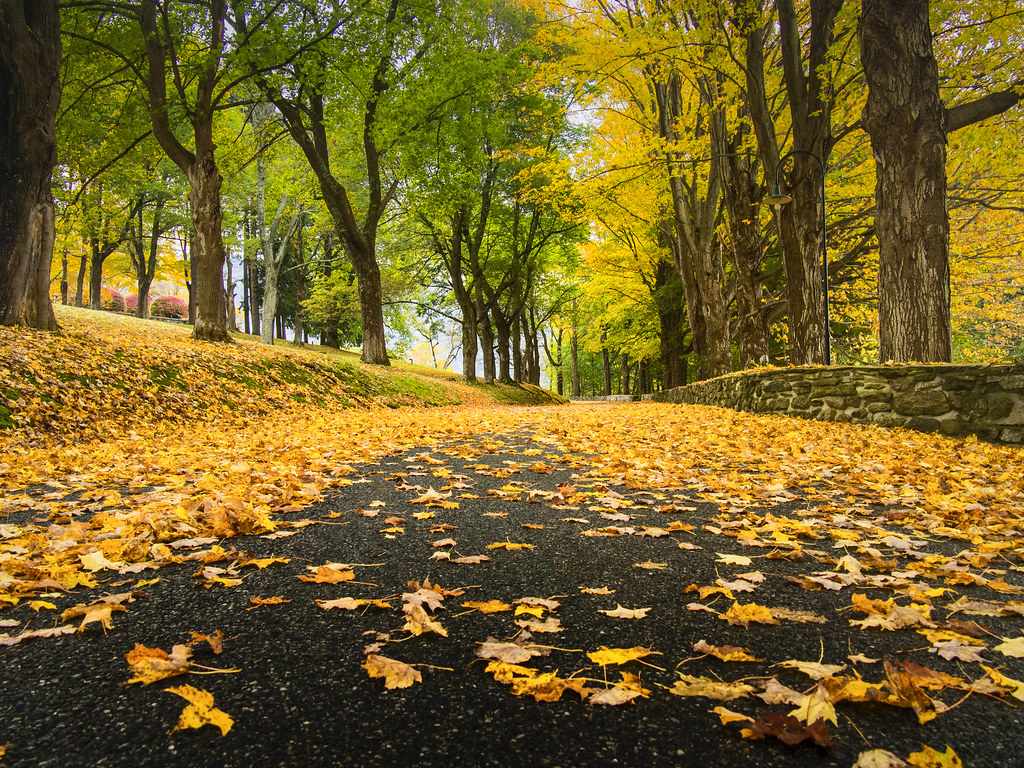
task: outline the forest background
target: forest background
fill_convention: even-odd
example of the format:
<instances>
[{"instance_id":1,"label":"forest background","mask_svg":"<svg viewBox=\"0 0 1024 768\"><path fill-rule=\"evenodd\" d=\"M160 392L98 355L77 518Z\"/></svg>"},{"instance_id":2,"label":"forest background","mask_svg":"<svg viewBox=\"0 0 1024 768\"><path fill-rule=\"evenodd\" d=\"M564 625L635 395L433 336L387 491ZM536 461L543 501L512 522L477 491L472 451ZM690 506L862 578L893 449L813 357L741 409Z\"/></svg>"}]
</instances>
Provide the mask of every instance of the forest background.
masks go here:
<instances>
[{"instance_id":1,"label":"forest background","mask_svg":"<svg viewBox=\"0 0 1024 768\"><path fill-rule=\"evenodd\" d=\"M909 1L898 18L886 2L831 0L576 0L364 0L353 2L98 2L4 4L5 79L37 82L22 98L54 109L48 295L65 304L189 319L198 338L224 340L235 329L278 340L361 347L364 361L387 365L390 354L492 380L546 383L569 394L651 391L758 365L1024 359L1024 113L1021 108L1024 3ZM5 255L3 305L9 322L15 269ZM34 159L7 139L4 170ZM777 185L792 201L774 208L763 203ZM20 236L8 212L0 226L6 244Z\"/></svg>"}]
</instances>

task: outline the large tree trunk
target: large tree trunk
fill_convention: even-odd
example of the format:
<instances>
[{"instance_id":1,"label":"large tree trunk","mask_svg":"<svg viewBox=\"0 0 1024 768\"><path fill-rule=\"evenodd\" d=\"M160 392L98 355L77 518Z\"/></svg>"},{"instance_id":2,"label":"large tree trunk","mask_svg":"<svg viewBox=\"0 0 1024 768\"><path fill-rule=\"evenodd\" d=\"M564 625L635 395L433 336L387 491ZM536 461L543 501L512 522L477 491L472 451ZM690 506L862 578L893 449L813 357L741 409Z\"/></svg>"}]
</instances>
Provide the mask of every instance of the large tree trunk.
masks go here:
<instances>
[{"instance_id":1,"label":"large tree trunk","mask_svg":"<svg viewBox=\"0 0 1024 768\"><path fill-rule=\"evenodd\" d=\"M195 238L191 250L190 318L194 325L193 338L210 341L228 341L223 275L226 254L221 229L223 216L220 196L222 180L216 161L213 134L213 101L224 43L226 0L210 0L209 49L204 68L194 82L195 100L191 122L193 131L194 153L178 139L171 124L167 92L169 59L176 73L177 62L173 41L162 38L165 25L167 6L157 7L156 0L142 0L139 7L139 25L145 44L148 73L145 81L154 136L168 156L185 174L189 182L189 200Z\"/></svg>"},{"instance_id":2,"label":"large tree trunk","mask_svg":"<svg viewBox=\"0 0 1024 768\"><path fill-rule=\"evenodd\" d=\"M939 93L938 70L931 39L928 0L863 0L859 31L868 96L863 118L876 162L876 227L879 243L879 353L881 362L942 362L951 360L949 261L949 224L946 203L946 142L945 115Z\"/></svg>"},{"instance_id":3,"label":"large tree trunk","mask_svg":"<svg viewBox=\"0 0 1024 768\"><path fill-rule=\"evenodd\" d=\"M601 338L602 344L602 362L603 384L603 395L608 396L612 394L611 389L611 376L610 353L608 349L604 344L608 333L604 331Z\"/></svg>"},{"instance_id":4,"label":"large tree trunk","mask_svg":"<svg viewBox=\"0 0 1024 768\"><path fill-rule=\"evenodd\" d=\"M61 44L57 0L3 0L0 4L0 324L22 325L45 330L57 330L58 326L49 294L50 273L55 235L54 206L51 188L52 173L56 160L55 119L60 99Z\"/></svg>"},{"instance_id":5,"label":"large tree trunk","mask_svg":"<svg viewBox=\"0 0 1024 768\"><path fill-rule=\"evenodd\" d=\"M668 142L665 155L673 206L674 243L672 249L684 290L687 314L693 337L698 369L698 378L711 378L731 371L730 341L728 327L728 309L723 291L724 267L720 245L715 232L721 201L721 169L718 163L712 164L703 195L685 178L674 144L679 141L678 124L684 116L680 75L674 74L665 80L655 82L653 88L657 101L660 136ZM704 77L700 84L701 103L708 108L713 108L712 120L725 121L724 111L715 105L716 97L713 83Z\"/></svg>"},{"instance_id":6,"label":"large tree trunk","mask_svg":"<svg viewBox=\"0 0 1024 768\"><path fill-rule=\"evenodd\" d=\"M809 0L809 17L797 12L794 0L774 0L778 10L783 72L792 128L792 171L787 175L782 171L792 203L781 208L778 218L786 281L789 327L789 351L791 364L824 364L826 360L825 298L821 263L825 213L822 199L822 179L832 146L832 86L830 79L829 52L835 41L835 22L845 0ZM764 172L773 176L781 156L775 123L766 94L764 68L765 28L756 26L746 30L746 90L749 108Z\"/></svg>"},{"instance_id":7,"label":"large tree trunk","mask_svg":"<svg viewBox=\"0 0 1024 768\"><path fill-rule=\"evenodd\" d=\"M577 397L581 397L581 381L579 369L579 349L577 328L573 326L570 338L571 364L572 366L571 376L572 396Z\"/></svg>"},{"instance_id":8,"label":"large tree trunk","mask_svg":"<svg viewBox=\"0 0 1024 768\"><path fill-rule=\"evenodd\" d=\"M87 269L87 265L89 260L88 252L83 250L80 257L80 261L76 284L75 301L75 307L83 307L85 281L85 277Z\"/></svg>"},{"instance_id":9,"label":"large tree trunk","mask_svg":"<svg viewBox=\"0 0 1024 768\"><path fill-rule=\"evenodd\" d=\"M106 257L96 238L92 238L90 244L91 257L90 258L89 281L89 307L96 310L101 309L102 267Z\"/></svg>"},{"instance_id":10,"label":"large tree trunk","mask_svg":"<svg viewBox=\"0 0 1024 768\"><path fill-rule=\"evenodd\" d=\"M477 330L480 341L483 363L484 384L494 384L496 376L494 357L494 334L489 315L486 311L482 294L482 289L477 286L475 300L477 318Z\"/></svg>"},{"instance_id":11,"label":"large tree trunk","mask_svg":"<svg viewBox=\"0 0 1024 768\"><path fill-rule=\"evenodd\" d=\"M221 205L221 191L222 179L215 160L211 134L209 145L200 152L187 172L190 188L189 197L196 240L193 245L194 268L192 280L195 303L194 338L209 341L228 341L223 283L223 271L226 254L221 231L223 216Z\"/></svg>"}]
</instances>

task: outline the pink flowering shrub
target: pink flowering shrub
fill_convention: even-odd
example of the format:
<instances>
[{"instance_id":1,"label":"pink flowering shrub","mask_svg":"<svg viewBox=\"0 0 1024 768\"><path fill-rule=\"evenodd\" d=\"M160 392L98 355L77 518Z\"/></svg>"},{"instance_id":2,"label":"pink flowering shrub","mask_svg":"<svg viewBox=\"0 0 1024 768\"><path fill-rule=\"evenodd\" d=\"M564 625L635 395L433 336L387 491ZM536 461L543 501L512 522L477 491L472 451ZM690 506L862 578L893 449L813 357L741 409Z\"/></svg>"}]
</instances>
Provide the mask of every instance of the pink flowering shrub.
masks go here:
<instances>
[{"instance_id":1,"label":"pink flowering shrub","mask_svg":"<svg viewBox=\"0 0 1024 768\"><path fill-rule=\"evenodd\" d=\"M119 291L104 287L101 288L100 303L100 309L108 311L122 312L126 311L126 304L124 296Z\"/></svg>"},{"instance_id":2,"label":"pink flowering shrub","mask_svg":"<svg viewBox=\"0 0 1024 768\"><path fill-rule=\"evenodd\" d=\"M179 319L188 317L188 303L181 298L169 295L167 296L161 296L153 299L150 305L150 315L154 317L177 318Z\"/></svg>"}]
</instances>

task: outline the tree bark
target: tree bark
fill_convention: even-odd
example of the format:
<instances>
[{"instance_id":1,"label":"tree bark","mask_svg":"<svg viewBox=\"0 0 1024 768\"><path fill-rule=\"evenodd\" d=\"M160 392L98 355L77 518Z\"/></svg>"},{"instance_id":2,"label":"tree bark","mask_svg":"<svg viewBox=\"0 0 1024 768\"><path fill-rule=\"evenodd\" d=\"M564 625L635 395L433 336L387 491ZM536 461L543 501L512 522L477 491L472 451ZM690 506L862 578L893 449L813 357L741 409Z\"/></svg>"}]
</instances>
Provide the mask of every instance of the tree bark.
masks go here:
<instances>
[{"instance_id":1,"label":"tree bark","mask_svg":"<svg viewBox=\"0 0 1024 768\"><path fill-rule=\"evenodd\" d=\"M611 395L611 376L610 353L607 347L604 343L607 337L607 331L603 331L601 339L602 343L602 363L603 385L603 394L607 396Z\"/></svg>"},{"instance_id":2,"label":"tree bark","mask_svg":"<svg viewBox=\"0 0 1024 768\"><path fill-rule=\"evenodd\" d=\"M858 32L868 93L863 119L876 161L876 227L879 244L879 353L881 362L949 362L952 358L949 270L949 221L947 201L946 142L950 132L1003 112L1021 101L1020 85L947 109L940 99L938 69L932 45L928 0L881 1L863 0Z\"/></svg>"},{"instance_id":3,"label":"tree bark","mask_svg":"<svg viewBox=\"0 0 1024 768\"><path fill-rule=\"evenodd\" d=\"M278 291L280 271L288 252L291 239L297 229L300 217L300 210L294 211L286 232L279 239L279 229L284 211L288 202L288 195L283 195L269 229L266 222L266 182L264 161L261 156L257 161L257 224L263 259L265 279L263 301L263 316L260 333L261 343L270 345L274 343L275 329L274 325L278 308Z\"/></svg>"},{"instance_id":4,"label":"tree bark","mask_svg":"<svg viewBox=\"0 0 1024 768\"><path fill-rule=\"evenodd\" d=\"M631 395L630 388L630 365L628 353L622 352L620 356L620 360L621 376L620 381L619 394Z\"/></svg>"},{"instance_id":5,"label":"tree bark","mask_svg":"<svg viewBox=\"0 0 1024 768\"><path fill-rule=\"evenodd\" d=\"M869 89L863 118L876 162L876 227L879 243L879 353L881 362L942 362L951 360L948 212L946 206L946 146L945 115L939 92L938 69L931 42L927 0L902 0L898 2L863 0L859 29L863 66Z\"/></svg>"},{"instance_id":6,"label":"tree bark","mask_svg":"<svg viewBox=\"0 0 1024 768\"><path fill-rule=\"evenodd\" d=\"M673 283L679 287L679 277L674 268L667 260L658 261L654 284L655 290L653 297L656 305L660 328L659 352L662 364L662 379L664 388L668 389L686 384L683 362L683 322L685 313L681 303L681 291L678 287L673 290Z\"/></svg>"},{"instance_id":7,"label":"tree bark","mask_svg":"<svg viewBox=\"0 0 1024 768\"><path fill-rule=\"evenodd\" d=\"M60 99L61 44L57 0L4 0L0 5L0 324L25 326L46 330L59 330L49 294L50 271L55 237L54 205L51 186L56 157L55 119Z\"/></svg>"},{"instance_id":8,"label":"tree bark","mask_svg":"<svg viewBox=\"0 0 1024 768\"><path fill-rule=\"evenodd\" d=\"M786 290L789 318L789 351L791 364L825 364L826 358L825 300L821 263L824 211L821 195L821 181L832 147L832 89L828 56L835 40L835 22L844 0L809 0L809 20L797 13L794 0L775 0L779 18L783 75L792 126L793 169L785 178L787 192L794 200L779 211L778 220L786 280ZM773 174L781 156L774 122L765 93L764 62L764 27L755 27L747 33L746 79L749 108L758 143L758 149L765 172ZM821 159L818 164L807 152Z\"/></svg>"},{"instance_id":9,"label":"tree bark","mask_svg":"<svg viewBox=\"0 0 1024 768\"><path fill-rule=\"evenodd\" d=\"M579 370L579 363L578 359L579 355L578 334L574 324L570 338L571 361L572 367L571 377L572 389L572 396L577 397L581 397L581 382Z\"/></svg>"},{"instance_id":10,"label":"tree bark","mask_svg":"<svg viewBox=\"0 0 1024 768\"><path fill-rule=\"evenodd\" d=\"M213 93L217 83L225 37L226 0L210 0L209 48L205 67L196 78L194 104L188 110L193 131L194 151L185 147L175 134L170 121L167 87L167 66L169 57L173 68L177 66L172 41L165 40L161 33L166 27L166 5L160 8L160 20L156 0L141 0L137 19L145 44L148 73L145 83L154 135L167 155L187 177L189 184L189 200L195 238L192 249L191 297L194 308L193 338L210 341L228 341L223 276L226 253L222 237L221 176L216 160L213 136Z\"/></svg>"},{"instance_id":11,"label":"tree bark","mask_svg":"<svg viewBox=\"0 0 1024 768\"><path fill-rule=\"evenodd\" d=\"M87 269L87 264L89 259L88 252L83 250L80 256L80 261L76 284L75 303L76 307L83 307L85 277Z\"/></svg>"}]
</instances>

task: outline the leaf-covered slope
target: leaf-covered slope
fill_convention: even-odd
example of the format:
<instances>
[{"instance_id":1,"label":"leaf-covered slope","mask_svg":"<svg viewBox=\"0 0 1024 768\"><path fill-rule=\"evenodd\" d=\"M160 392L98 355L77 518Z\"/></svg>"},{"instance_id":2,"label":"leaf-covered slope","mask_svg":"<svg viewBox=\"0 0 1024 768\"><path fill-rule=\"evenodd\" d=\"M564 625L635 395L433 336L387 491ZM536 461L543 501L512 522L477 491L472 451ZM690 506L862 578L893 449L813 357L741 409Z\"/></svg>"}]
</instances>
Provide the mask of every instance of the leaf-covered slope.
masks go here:
<instances>
[{"instance_id":1,"label":"leaf-covered slope","mask_svg":"<svg viewBox=\"0 0 1024 768\"><path fill-rule=\"evenodd\" d=\"M490 402L493 397L540 401L545 393L510 387L468 387L449 376L363 366L352 356L332 350L299 349L288 343L269 348L243 337L230 344L211 344L192 341L187 327L71 308L57 308L63 332L56 334L0 327L0 428L59 441L109 437L139 424L197 422L234 423L260 417L298 403L318 408L426 406Z\"/></svg>"}]
</instances>

